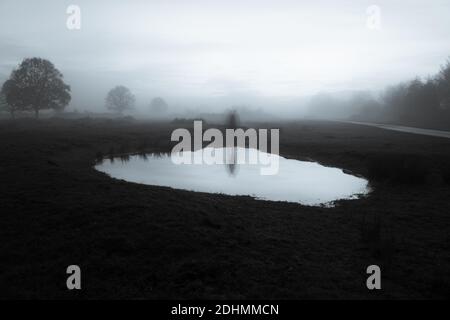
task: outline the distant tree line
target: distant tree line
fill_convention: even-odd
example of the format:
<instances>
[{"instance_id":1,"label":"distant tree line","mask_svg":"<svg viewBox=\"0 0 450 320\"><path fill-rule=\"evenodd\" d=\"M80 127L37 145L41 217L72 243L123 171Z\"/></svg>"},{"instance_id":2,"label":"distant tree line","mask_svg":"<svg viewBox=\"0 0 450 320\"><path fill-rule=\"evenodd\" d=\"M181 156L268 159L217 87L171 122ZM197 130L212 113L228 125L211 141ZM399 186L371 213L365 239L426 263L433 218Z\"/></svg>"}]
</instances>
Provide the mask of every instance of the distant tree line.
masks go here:
<instances>
[{"instance_id":1,"label":"distant tree line","mask_svg":"<svg viewBox=\"0 0 450 320\"><path fill-rule=\"evenodd\" d=\"M349 97L339 99L329 93L321 93L312 97L309 103L309 116L327 119L351 120L400 124L422 127L431 127L445 129L450 129L450 58L441 68L439 73L424 80L418 78L389 87L377 97L366 91L354 93Z\"/></svg>"},{"instance_id":2,"label":"distant tree line","mask_svg":"<svg viewBox=\"0 0 450 320\"><path fill-rule=\"evenodd\" d=\"M379 113L380 118L401 123L416 125L434 126L450 128L450 58L442 67L438 74L423 80L419 78L387 88L381 98L382 107Z\"/></svg>"},{"instance_id":3,"label":"distant tree line","mask_svg":"<svg viewBox=\"0 0 450 320\"><path fill-rule=\"evenodd\" d=\"M8 111L13 119L17 112L33 112L38 119L40 110L53 110L59 112L63 110L71 102L70 86L64 82L63 75L50 61L40 58L26 58L21 62L17 68L12 71L8 80L3 83L0 92L0 111ZM109 110L115 113L122 114L133 109L135 104L135 97L127 87L120 85L110 90L105 99L105 107ZM162 98L158 97L151 101L149 109L155 114L161 114L167 112L168 105Z\"/></svg>"},{"instance_id":4,"label":"distant tree line","mask_svg":"<svg viewBox=\"0 0 450 320\"><path fill-rule=\"evenodd\" d=\"M119 85L110 90L107 95L105 101L105 105L107 109L115 113L122 114L127 111L133 110L135 106L135 97L132 93L130 89L122 85ZM160 97L156 97L151 100L149 107L149 111L151 111L153 115L157 116L166 113L168 109L168 105L165 100Z\"/></svg>"}]
</instances>

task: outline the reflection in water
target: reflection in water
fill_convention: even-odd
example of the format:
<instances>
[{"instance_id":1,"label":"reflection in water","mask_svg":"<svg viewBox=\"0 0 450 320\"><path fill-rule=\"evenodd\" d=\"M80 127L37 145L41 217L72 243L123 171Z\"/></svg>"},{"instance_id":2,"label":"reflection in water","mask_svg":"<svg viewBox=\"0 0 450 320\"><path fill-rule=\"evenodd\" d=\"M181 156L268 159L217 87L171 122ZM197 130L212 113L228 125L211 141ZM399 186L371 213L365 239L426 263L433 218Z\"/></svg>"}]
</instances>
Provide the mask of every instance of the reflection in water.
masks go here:
<instances>
[{"instance_id":1,"label":"reflection in water","mask_svg":"<svg viewBox=\"0 0 450 320\"><path fill-rule=\"evenodd\" d=\"M237 164L237 152L235 147L231 148L231 145L230 147L226 149L229 150L231 154L226 153L225 156L226 156L230 157L224 161L230 175L233 176L236 174ZM239 119L238 114L236 110L232 110L228 115L227 121L226 125L228 129L235 129L238 127L239 123Z\"/></svg>"},{"instance_id":2,"label":"reflection in water","mask_svg":"<svg viewBox=\"0 0 450 320\"><path fill-rule=\"evenodd\" d=\"M275 155L269 155L279 160L279 170L277 175L261 175L260 169L265 165L259 164L250 164L242 158L251 155L268 155L254 149L245 149L241 154L239 148L231 154L235 160L233 166L227 166L228 170L224 170L223 164L173 164L170 154L131 155L123 158L125 162L106 159L96 165L95 169L106 173L112 177L138 183L202 192L215 193L222 193L230 195L249 195L259 199L295 202L310 205L328 204L333 201L341 199L353 199L369 192L368 180L344 173L341 169L325 167L316 163L288 159ZM192 157L202 156L204 149L193 152L189 152ZM227 154L223 149L214 149ZM239 171L235 165L239 163Z\"/></svg>"},{"instance_id":3,"label":"reflection in water","mask_svg":"<svg viewBox=\"0 0 450 320\"><path fill-rule=\"evenodd\" d=\"M237 170L238 161L237 160L237 148L227 148L227 152L224 153L224 158L225 156L224 162L228 172L231 176L234 176L236 174Z\"/></svg>"},{"instance_id":4,"label":"reflection in water","mask_svg":"<svg viewBox=\"0 0 450 320\"><path fill-rule=\"evenodd\" d=\"M149 160L148 159L147 153L139 153L138 156L139 158L145 161Z\"/></svg>"},{"instance_id":5,"label":"reflection in water","mask_svg":"<svg viewBox=\"0 0 450 320\"><path fill-rule=\"evenodd\" d=\"M122 164L129 161L130 159L130 155L128 154L123 154L119 156L120 160L121 160Z\"/></svg>"}]
</instances>

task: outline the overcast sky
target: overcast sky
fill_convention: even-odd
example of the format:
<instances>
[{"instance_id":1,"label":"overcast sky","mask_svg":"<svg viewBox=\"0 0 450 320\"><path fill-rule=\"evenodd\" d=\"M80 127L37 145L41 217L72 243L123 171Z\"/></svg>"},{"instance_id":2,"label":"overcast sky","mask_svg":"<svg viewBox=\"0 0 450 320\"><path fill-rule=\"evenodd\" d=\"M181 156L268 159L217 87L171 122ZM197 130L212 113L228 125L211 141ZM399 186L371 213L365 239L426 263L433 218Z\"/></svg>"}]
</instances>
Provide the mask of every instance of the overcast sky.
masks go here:
<instances>
[{"instance_id":1,"label":"overcast sky","mask_svg":"<svg viewBox=\"0 0 450 320\"><path fill-rule=\"evenodd\" d=\"M25 57L39 56L51 60L64 74L67 81L72 87L73 98L72 107L100 109L107 90L117 84L127 85L136 95L140 104L156 94L177 101L193 99L208 101L215 98L230 98L234 101L254 99L255 103L306 96L322 91L378 90L389 84L409 79L417 75L425 77L436 72L450 54L450 0L366 1L345 1L229 0L225 1L203 0L126 1L104 0L41 1L0 0L0 82L4 81L14 67ZM67 7L73 3L81 8L81 30L70 30L66 27ZM367 28L367 7L377 5L381 11L381 29Z\"/></svg>"}]
</instances>

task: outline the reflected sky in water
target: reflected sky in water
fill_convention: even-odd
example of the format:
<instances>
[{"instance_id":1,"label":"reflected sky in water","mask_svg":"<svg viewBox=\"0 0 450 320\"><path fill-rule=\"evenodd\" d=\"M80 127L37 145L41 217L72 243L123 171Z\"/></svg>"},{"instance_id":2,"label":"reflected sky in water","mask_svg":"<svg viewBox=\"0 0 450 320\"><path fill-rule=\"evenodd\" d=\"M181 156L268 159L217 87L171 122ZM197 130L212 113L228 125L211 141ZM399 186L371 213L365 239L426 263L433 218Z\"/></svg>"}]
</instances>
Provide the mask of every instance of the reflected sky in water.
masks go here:
<instances>
[{"instance_id":1,"label":"reflected sky in water","mask_svg":"<svg viewBox=\"0 0 450 320\"><path fill-rule=\"evenodd\" d=\"M268 167L268 164L249 164L249 155L267 159L268 154L252 149L247 149L243 153L237 152L238 164L231 164L232 171L229 164L175 164L172 160L170 154L131 155L113 160L105 159L94 167L98 170L105 173L114 178L143 184L170 187L178 189L211 193L221 193L229 195L248 195L260 199L275 201L284 201L300 203L306 205L330 205L330 202L342 199L354 199L369 192L368 180L345 173L341 169L322 166L317 163L288 159L275 155L270 155L270 159L278 161L278 173L273 175L261 175L261 167ZM192 159L201 157L204 149L193 152L184 153ZM205 157L211 156L211 152L204 152ZM216 154L222 154L220 149L216 149Z\"/></svg>"}]
</instances>

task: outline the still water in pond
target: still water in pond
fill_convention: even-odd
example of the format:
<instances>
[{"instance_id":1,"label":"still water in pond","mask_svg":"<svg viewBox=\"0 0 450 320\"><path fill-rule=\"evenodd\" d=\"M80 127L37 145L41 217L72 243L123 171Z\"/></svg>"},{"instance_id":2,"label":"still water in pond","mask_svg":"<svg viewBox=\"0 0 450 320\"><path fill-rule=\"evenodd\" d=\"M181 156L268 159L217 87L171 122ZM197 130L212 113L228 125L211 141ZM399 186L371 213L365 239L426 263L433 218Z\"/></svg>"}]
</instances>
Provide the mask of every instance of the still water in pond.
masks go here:
<instances>
[{"instance_id":1,"label":"still water in pond","mask_svg":"<svg viewBox=\"0 0 450 320\"><path fill-rule=\"evenodd\" d=\"M211 193L221 193L229 195L246 195L265 200L294 202L309 205L330 205L334 201L342 199L355 199L369 192L368 180L345 173L342 169L323 166L317 163L288 159L275 155L270 155L254 149L240 149L238 152L234 151L236 164L204 164L175 164L170 154L162 155L158 154L132 155L120 158L106 159L94 167L99 171L103 172L114 178L142 184L169 187L186 190ZM268 162L253 164L248 163L250 158L268 156L272 161L276 159L277 167L276 174L262 175L263 170L268 168ZM208 149L204 149L193 152L185 152L180 155L193 159L207 159ZM229 155L227 148L214 150Z\"/></svg>"}]
</instances>

